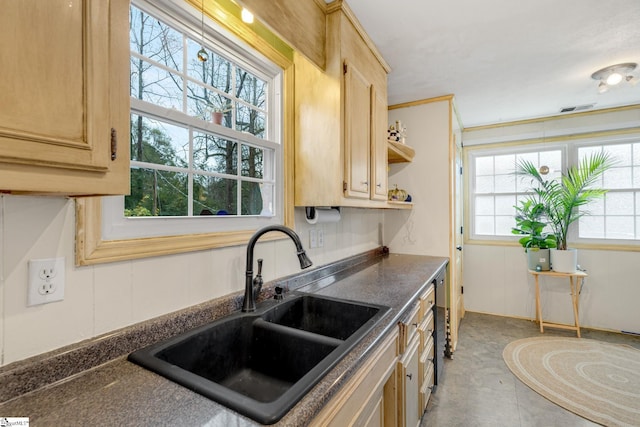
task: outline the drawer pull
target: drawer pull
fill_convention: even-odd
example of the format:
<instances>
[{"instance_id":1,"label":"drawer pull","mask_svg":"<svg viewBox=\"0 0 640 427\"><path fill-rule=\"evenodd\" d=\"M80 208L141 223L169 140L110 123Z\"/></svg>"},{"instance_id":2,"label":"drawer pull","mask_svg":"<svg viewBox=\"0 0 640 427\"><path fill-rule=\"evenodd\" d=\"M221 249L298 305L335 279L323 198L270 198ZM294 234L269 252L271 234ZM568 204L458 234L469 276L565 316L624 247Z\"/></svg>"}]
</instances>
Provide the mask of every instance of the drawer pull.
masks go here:
<instances>
[{"instance_id":1,"label":"drawer pull","mask_svg":"<svg viewBox=\"0 0 640 427\"><path fill-rule=\"evenodd\" d=\"M418 323L416 322L417 323L412 323L413 326L417 328L418 327Z\"/></svg>"}]
</instances>

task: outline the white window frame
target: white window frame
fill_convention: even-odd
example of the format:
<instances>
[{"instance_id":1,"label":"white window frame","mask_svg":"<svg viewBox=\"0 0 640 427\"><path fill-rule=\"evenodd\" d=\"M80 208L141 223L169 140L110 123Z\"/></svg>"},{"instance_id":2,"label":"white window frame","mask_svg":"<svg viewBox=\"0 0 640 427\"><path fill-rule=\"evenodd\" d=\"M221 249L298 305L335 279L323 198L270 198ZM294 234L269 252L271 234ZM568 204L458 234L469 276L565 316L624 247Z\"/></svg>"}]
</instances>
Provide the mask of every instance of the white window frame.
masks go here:
<instances>
[{"instance_id":1,"label":"white window frame","mask_svg":"<svg viewBox=\"0 0 640 427\"><path fill-rule=\"evenodd\" d=\"M493 144L485 146L478 145L467 148L466 159L468 172L467 177L468 210L467 225L469 242L488 242L517 244L518 236L486 235L477 234L475 230L475 158L485 156L511 154L558 149L562 150L562 169L566 171L567 165L577 164L578 158L578 149L583 147L596 146L601 146L640 142L640 133L627 133L626 134L577 138L565 138L553 142L531 143L518 143ZM579 220L571 226L568 236L568 242L575 246L592 247L610 246L615 247L640 247L640 239L611 239L605 238L599 239L579 237ZM640 228L640 206L636 206L636 224ZM640 187L623 190L640 193ZM639 197L635 197L636 204L640 204Z\"/></svg>"},{"instance_id":2,"label":"white window frame","mask_svg":"<svg viewBox=\"0 0 640 427\"><path fill-rule=\"evenodd\" d=\"M562 153L561 165L562 169L566 169L567 155L567 147L563 144L525 144L523 145L510 145L503 147L482 148L478 147L468 151L467 156L468 181L467 185L469 197L468 205L469 219L468 229L470 230L469 237L471 240L494 241L513 241L517 242L519 236L477 234L475 228L476 228L475 213L476 210L475 201L476 190L475 185L475 159L478 157L528 153L533 152L551 151L560 150ZM519 194L524 195L534 194L532 192L524 193L505 193L516 195L516 205ZM498 195L502 193L486 193L490 195ZM515 227L515 219L513 224Z\"/></svg>"},{"instance_id":3,"label":"white window frame","mask_svg":"<svg viewBox=\"0 0 640 427\"><path fill-rule=\"evenodd\" d=\"M124 217L124 196L104 197L102 205L102 237L107 240L116 240L203 233L236 231L250 229L256 229L267 225L284 223L284 180L283 165L284 161L282 137L283 119L282 90L282 70L262 55L205 16L204 21L204 44L224 49L224 55L238 65L268 82L269 90L267 98L269 112L266 125L268 133L264 140L250 135L241 135L244 141L273 150L274 154L274 208L271 215L249 216L232 215L228 216L152 217ZM152 3L147 0L133 0L131 4L176 29L188 35L194 40L201 40L202 36L198 31L202 18L200 12L182 1L158 0ZM225 128L215 127L195 118L188 118L185 114L171 111L167 112L141 100L131 98L131 112L135 114L140 113L147 116L154 116L163 121L191 125L199 129L216 131L215 133L237 141L239 132Z\"/></svg>"}]
</instances>

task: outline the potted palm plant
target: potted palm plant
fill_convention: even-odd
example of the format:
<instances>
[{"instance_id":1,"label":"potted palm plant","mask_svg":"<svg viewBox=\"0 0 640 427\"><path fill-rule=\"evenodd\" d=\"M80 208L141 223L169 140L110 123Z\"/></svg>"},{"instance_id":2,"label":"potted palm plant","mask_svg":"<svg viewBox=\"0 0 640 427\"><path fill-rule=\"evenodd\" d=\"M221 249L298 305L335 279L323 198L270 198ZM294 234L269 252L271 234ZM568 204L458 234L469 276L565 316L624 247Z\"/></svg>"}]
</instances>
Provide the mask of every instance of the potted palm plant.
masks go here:
<instances>
[{"instance_id":1,"label":"potted palm plant","mask_svg":"<svg viewBox=\"0 0 640 427\"><path fill-rule=\"evenodd\" d=\"M531 178L533 186L532 190L544 206L546 217L556 239L556 250L551 250L551 263L553 271L573 273L577 270L577 251L567 248L567 238L570 225L588 212L583 208L593 200L604 196L607 190L594 187L594 185L604 172L614 164L608 153L597 152L583 158L579 165L570 167L557 179L547 180L531 161L521 160L516 165L516 174Z\"/></svg>"},{"instance_id":2,"label":"potted palm plant","mask_svg":"<svg viewBox=\"0 0 640 427\"><path fill-rule=\"evenodd\" d=\"M544 231L547 226L545 206L533 197L520 201L520 206L514 206L517 213L515 217L516 223L516 227L512 228L512 234L524 236L519 239L519 243L524 247L527 254L528 266L529 270L535 270L546 271L550 269L550 248L556 248L556 238L554 234Z\"/></svg>"}]
</instances>

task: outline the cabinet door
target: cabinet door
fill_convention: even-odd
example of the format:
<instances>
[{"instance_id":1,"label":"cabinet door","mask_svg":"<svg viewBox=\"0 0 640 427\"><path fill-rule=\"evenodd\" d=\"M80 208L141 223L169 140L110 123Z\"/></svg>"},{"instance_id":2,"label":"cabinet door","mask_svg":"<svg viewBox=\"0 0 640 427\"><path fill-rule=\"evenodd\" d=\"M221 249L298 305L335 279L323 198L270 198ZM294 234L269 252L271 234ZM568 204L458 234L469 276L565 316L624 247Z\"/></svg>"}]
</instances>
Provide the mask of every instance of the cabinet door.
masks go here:
<instances>
[{"instance_id":1,"label":"cabinet door","mask_svg":"<svg viewBox=\"0 0 640 427\"><path fill-rule=\"evenodd\" d=\"M0 85L4 105L0 110L0 163L4 163L0 190L89 194L124 193L128 191L129 137L128 120L123 121L128 115L128 19L128 2L120 0L105 1L101 0L23 0L4 2L0 19L0 65L4 72ZM123 182L100 183L104 192L91 187L92 180L102 181L113 168L127 171ZM122 168L116 167L112 155L112 127L122 149L114 155L127 164ZM112 108L117 108L117 113L112 116ZM113 101L121 104L112 106Z\"/></svg>"},{"instance_id":2,"label":"cabinet door","mask_svg":"<svg viewBox=\"0 0 640 427\"><path fill-rule=\"evenodd\" d=\"M345 196L349 197L369 199L370 159L371 105L371 83L351 64L344 63L345 81L344 101L345 133L344 137L345 167Z\"/></svg>"},{"instance_id":3,"label":"cabinet door","mask_svg":"<svg viewBox=\"0 0 640 427\"><path fill-rule=\"evenodd\" d=\"M399 382L402 384L401 389L402 396L399 402L400 422L404 421L403 425L407 427L415 427L419 424L421 416L419 397L420 388L419 387L420 380L419 375L419 354L418 349L419 345L419 341L416 335L411 342L400 361L399 372Z\"/></svg>"},{"instance_id":4,"label":"cabinet door","mask_svg":"<svg viewBox=\"0 0 640 427\"><path fill-rule=\"evenodd\" d=\"M370 198L376 200L387 200L387 164L387 127L388 123L387 104L379 91L372 87L372 93L371 98L372 102L371 143L371 191Z\"/></svg>"}]
</instances>

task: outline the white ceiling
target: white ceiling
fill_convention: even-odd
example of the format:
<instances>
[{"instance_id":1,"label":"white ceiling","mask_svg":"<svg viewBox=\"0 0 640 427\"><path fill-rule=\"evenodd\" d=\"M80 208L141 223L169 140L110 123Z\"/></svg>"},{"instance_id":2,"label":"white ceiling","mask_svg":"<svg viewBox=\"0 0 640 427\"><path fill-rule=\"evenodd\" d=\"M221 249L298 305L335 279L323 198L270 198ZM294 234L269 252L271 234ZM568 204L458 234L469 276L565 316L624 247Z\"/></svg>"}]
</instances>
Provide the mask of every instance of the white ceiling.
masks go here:
<instances>
[{"instance_id":1,"label":"white ceiling","mask_svg":"<svg viewBox=\"0 0 640 427\"><path fill-rule=\"evenodd\" d=\"M392 69L388 77L389 105L453 94L464 127L555 115L564 107L592 104L597 109L640 103L640 84L633 86L625 82L603 94L597 92L597 82L590 77L593 72L606 66L626 62L640 63L640 0L369 0L346 0ZM633 73L640 77L640 65Z\"/></svg>"}]
</instances>

